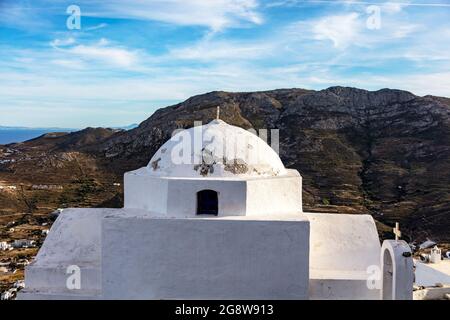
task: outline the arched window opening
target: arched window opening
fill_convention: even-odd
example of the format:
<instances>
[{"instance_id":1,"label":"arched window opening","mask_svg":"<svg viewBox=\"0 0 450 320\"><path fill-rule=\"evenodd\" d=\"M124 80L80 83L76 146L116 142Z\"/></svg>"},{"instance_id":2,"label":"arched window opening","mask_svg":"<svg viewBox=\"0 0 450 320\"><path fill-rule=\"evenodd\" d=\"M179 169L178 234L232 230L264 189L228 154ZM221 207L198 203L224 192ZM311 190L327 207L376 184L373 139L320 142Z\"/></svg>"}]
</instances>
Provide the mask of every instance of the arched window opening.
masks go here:
<instances>
[{"instance_id":1,"label":"arched window opening","mask_svg":"<svg viewBox=\"0 0 450 320\"><path fill-rule=\"evenodd\" d=\"M198 192L197 193L197 215L218 215L218 194L216 191L210 190L203 190Z\"/></svg>"}]
</instances>

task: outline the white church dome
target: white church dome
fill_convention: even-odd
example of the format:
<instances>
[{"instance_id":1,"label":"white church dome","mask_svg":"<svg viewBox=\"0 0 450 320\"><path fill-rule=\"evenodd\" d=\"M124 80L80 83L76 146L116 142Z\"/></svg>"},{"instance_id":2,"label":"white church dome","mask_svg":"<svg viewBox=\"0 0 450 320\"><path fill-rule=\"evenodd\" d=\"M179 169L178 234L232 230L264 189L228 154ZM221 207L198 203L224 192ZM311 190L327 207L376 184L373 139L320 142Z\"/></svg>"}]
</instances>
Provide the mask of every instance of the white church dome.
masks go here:
<instances>
[{"instance_id":1,"label":"white church dome","mask_svg":"<svg viewBox=\"0 0 450 320\"><path fill-rule=\"evenodd\" d=\"M193 127L189 129L178 132L169 140L154 154L147 167L148 174L156 176L167 177L258 177L276 176L285 174L286 170L277 153L263 140L253 133L238 127L230 125L221 120L214 120L206 125Z\"/></svg>"}]
</instances>

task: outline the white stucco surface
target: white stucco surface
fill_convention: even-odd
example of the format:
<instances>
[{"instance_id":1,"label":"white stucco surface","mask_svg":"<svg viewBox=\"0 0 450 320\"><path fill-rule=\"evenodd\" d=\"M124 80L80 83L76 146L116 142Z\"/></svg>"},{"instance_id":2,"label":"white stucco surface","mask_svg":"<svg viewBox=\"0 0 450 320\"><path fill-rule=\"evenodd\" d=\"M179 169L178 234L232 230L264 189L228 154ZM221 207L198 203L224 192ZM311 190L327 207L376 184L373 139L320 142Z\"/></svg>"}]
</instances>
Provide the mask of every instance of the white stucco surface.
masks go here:
<instances>
[{"instance_id":1,"label":"white stucco surface","mask_svg":"<svg viewBox=\"0 0 450 320\"><path fill-rule=\"evenodd\" d=\"M368 266L380 266L379 260L380 244L376 227L372 217L368 215L359 215L312 213L305 213L309 220L311 229L310 240L310 299L379 299L379 290L367 288L367 281L369 274L367 270Z\"/></svg>"},{"instance_id":2,"label":"white stucco surface","mask_svg":"<svg viewBox=\"0 0 450 320\"><path fill-rule=\"evenodd\" d=\"M26 288L19 297L23 299L39 297L43 294L51 293L57 297L63 294L72 293L66 288L67 274L67 268L72 265L77 265L82 273L81 284L83 291L79 294L97 295L101 289L101 221L103 217L115 209L66 209L59 216L51 228L45 241L33 262L25 268L25 282Z\"/></svg>"},{"instance_id":3,"label":"white stucco surface","mask_svg":"<svg viewBox=\"0 0 450 320\"><path fill-rule=\"evenodd\" d=\"M87 265L100 266L101 236L101 221L104 216L115 209L66 209L60 214L58 218L52 226L46 240L39 251L33 263L33 266L52 265L64 265L74 262L82 263Z\"/></svg>"},{"instance_id":4,"label":"white stucco surface","mask_svg":"<svg viewBox=\"0 0 450 320\"><path fill-rule=\"evenodd\" d=\"M345 276L337 274L333 274L325 278L317 279L319 278L310 278L309 285L309 299L314 300L379 300L379 294L380 290L375 288L370 290L367 285L367 274L359 274L350 273L349 275Z\"/></svg>"},{"instance_id":5,"label":"white stucco surface","mask_svg":"<svg viewBox=\"0 0 450 320\"><path fill-rule=\"evenodd\" d=\"M286 174L282 176L270 177L262 179L261 178L249 179L246 183L247 188L246 193L246 210L245 214L250 216L265 215L281 215L294 212L302 211L302 179L297 170L287 170Z\"/></svg>"},{"instance_id":6,"label":"white stucco surface","mask_svg":"<svg viewBox=\"0 0 450 320\"><path fill-rule=\"evenodd\" d=\"M126 173L124 175L124 208L136 208L154 212L157 214L165 215L167 211L168 202L172 200L168 198L168 179L162 179L150 177L148 174L148 169L146 167Z\"/></svg>"},{"instance_id":7,"label":"white stucco surface","mask_svg":"<svg viewBox=\"0 0 450 320\"><path fill-rule=\"evenodd\" d=\"M197 192L208 189L218 192L218 207L220 216L233 215L245 215L246 209L246 191L247 187L245 181L237 180L229 180L225 181L221 180L187 179L170 179L168 192L177 196L178 201L172 201L168 203L167 216L192 217L196 215L197 201Z\"/></svg>"},{"instance_id":8,"label":"white stucco surface","mask_svg":"<svg viewBox=\"0 0 450 320\"><path fill-rule=\"evenodd\" d=\"M89 299L98 298L101 293L101 265L102 237L102 219L109 214L113 216L121 214L137 216L148 215L147 211L128 209L129 210L102 208L97 209L81 208L71 208L63 211L52 226L43 244L33 262L25 267L25 289L20 292L19 299ZM68 267L76 264L80 269L81 290L68 290L66 283L70 274L67 273Z\"/></svg>"},{"instance_id":9,"label":"white stucco surface","mask_svg":"<svg viewBox=\"0 0 450 320\"><path fill-rule=\"evenodd\" d=\"M334 272L338 273L356 271L365 273L367 268L372 265L379 265L379 253L381 247L376 227L373 218L369 215L343 214L305 213L311 224L311 240L310 255L311 263L310 265L312 277L320 278Z\"/></svg>"},{"instance_id":10,"label":"white stucco surface","mask_svg":"<svg viewBox=\"0 0 450 320\"><path fill-rule=\"evenodd\" d=\"M235 216L246 215L250 216L267 215L277 215L292 212L302 211L302 184L301 177L296 170L286 170L286 175L267 177L244 177L207 178L184 178L156 177L149 174L147 168L142 168L138 170L126 173L124 178L125 200L125 208L141 209L146 210L159 217L191 217L196 215L197 201L197 192L208 189L218 192L219 216Z\"/></svg>"},{"instance_id":11,"label":"white stucco surface","mask_svg":"<svg viewBox=\"0 0 450 320\"><path fill-rule=\"evenodd\" d=\"M309 222L300 214L285 220L252 219L247 217L175 219L135 218L129 217L125 218L109 217L104 220L103 281L104 298L125 299L308 299L308 272ZM145 246L145 250L129 250L140 246Z\"/></svg>"},{"instance_id":12,"label":"white stucco surface","mask_svg":"<svg viewBox=\"0 0 450 320\"><path fill-rule=\"evenodd\" d=\"M376 299L377 292L366 288L366 274L362 270L365 264L358 265L358 261L372 262L372 255L377 246L373 243L355 244L340 238L341 226L344 221L350 235L359 240L359 229L371 235L370 219L363 216L349 216L343 215L327 221L324 214L294 212L276 215L177 218L179 219L156 218L150 211L132 209L71 209L63 212L55 223L36 261L27 268L26 282L27 288L21 295L22 300L39 298L54 299L155 298L217 298L306 299ZM82 291L65 289L65 268L71 264L80 265L82 272ZM330 238L337 242L330 243Z\"/></svg>"}]
</instances>

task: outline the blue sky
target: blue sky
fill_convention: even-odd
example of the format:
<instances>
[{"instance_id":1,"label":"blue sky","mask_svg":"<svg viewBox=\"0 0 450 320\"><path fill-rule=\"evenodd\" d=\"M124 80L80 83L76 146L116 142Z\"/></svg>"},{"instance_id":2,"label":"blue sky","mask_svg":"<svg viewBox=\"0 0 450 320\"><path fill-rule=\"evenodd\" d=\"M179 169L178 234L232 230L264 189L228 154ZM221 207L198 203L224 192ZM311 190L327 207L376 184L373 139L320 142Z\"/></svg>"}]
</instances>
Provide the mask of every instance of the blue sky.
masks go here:
<instances>
[{"instance_id":1,"label":"blue sky","mask_svg":"<svg viewBox=\"0 0 450 320\"><path fill-rule=\"evenodd\" d=\"M215 90L248 91L295 87L321 89L336 85L353 86L373 90L388 87L408 90L419 95L429 94L450 96L450 1L378 1L216 0L82 0L0 0L0 125L44 127L120 126L143 121L158 108L179 102L193 95ZM81 29L67 29L67 9L71 4L80 7Z\"/></svg>"}]
</instances>

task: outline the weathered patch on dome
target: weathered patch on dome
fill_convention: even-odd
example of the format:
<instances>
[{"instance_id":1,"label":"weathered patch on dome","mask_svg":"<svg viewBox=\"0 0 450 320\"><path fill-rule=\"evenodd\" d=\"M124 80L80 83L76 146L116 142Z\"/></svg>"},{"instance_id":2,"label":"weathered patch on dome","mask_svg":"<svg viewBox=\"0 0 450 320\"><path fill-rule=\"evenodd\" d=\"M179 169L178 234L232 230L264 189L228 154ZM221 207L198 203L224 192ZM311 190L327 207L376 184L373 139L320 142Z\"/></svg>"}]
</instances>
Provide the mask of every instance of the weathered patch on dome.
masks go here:
<instances>
[{"instance_id":1,"label":"weathered patch on dome","mask_svg":"<svg viewBox=\"0 0 450 320\"><path fill-rule=\"evenodd\" d=\"M253 167L252 170L255 173L259 175L263 175L276 176L280 174L279 170L275 170L272 168L268 168L266 169Z\"/></svg>"},{"instance_id":2,"label":"weathered patch on dome","mask_svg":"<svg viewBox=\"0 0 450 320\"><path fill-rule=\"evenodd\" d=\"M168 150L166 148L162 148L161 150L161 154L163 154Z\"/></svg>"},{"instance_id":3,"label":"weathered patch on dome","mask_svg":"<svg viewBox=\"0 0 450 320\"><path fill-rule=\"evenodd\" d=\"M204 163L196 165L194 167L195 172L200 170L199 174L200 173L202 176L206 176L210 173L212 174L214 173L214 169L213 164L209 164Z\"/></svg>"},{"instance_id":4,"label":"weathered patch on dome","mask_svg":"<svg viewBox=\"0 0 450 320\"><path fill-rule=\"evenodd\" d=\"M201 157L202 159L202 163L200 164L194 165L194 170L197 171L201 170L200 171L199 173L203 176L207 176L210 172L212 174L214 173L214 169L213 165L218 161L215 160L217 160L214 156L212 151L207 149L203 148Z\"/></svg>"},{"instance_id":5,"label":"weathered patch on dome","mask_svg":"<svg viewBox=\"0 0 450 320\"><path fill-rule=\"evenodd\" d=\"M258 173L256 174L261 175L262 173L258 170L255 168L253 168L253 172Z\"/></svg>"},{"instance_id":6,"label":"weathered patch on dome","mask_svg":"<svg viewBox=\"0 0 450 320\"><path fill-rule=\"evenodd\" d=\"M155 170L159 169L159 161L161 161L161 158L159 158L151 162L151 165L154 171L157 171Z\"/></svg>"},{"instance_id":7,"label":"weathered patch on dome","mask_svg":"<svg viewBox=\"0 0 450 320\"><path fill-rule=\"evenodd\" d=\"M228 171L234 174L244 174L248 172L249 168L247 164L244 160L240 159L235 159L233 160L229 160L225 161L224 170L227 171Z\"/></svg>"}]
</instances>

